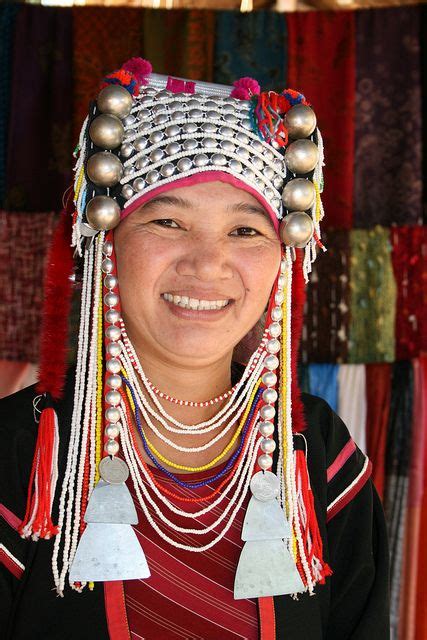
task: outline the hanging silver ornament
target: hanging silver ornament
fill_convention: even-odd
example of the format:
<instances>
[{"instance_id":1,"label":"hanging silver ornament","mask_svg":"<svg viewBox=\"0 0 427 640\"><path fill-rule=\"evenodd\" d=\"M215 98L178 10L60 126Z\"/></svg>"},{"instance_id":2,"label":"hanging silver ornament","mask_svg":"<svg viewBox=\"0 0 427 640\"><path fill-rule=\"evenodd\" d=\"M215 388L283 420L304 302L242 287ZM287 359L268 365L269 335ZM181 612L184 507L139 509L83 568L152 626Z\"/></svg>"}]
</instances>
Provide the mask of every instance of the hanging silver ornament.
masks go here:
<instances>
[{"instance_id":1,"label":"hanging silver ornament","mask_svg":"<svg viewBox=\"0 0 427 640\"><path fill-rule=\"evenodd\" d=\"M288 182L283 189L282 197L283 205L290 211L303 211L310 210L314 203L316 196L316 191L314 185L310 180L302 178L297 178Z\"/></svg>"},{"instance_id":2,"label":"hanging silver ornament","mask_svg":"<svg viewBox=\"0 0 427 640\"><path fill-rule=\"evenodd\" d=\"M287 166L290 171L296 174L304 174L308 173L314 169L318 161L319 152L315 143L309 140L301 139L290 144L285 153L285 161Z\"/></svg>"},{"instance_id":3,"label":"hanging silver ornament","mask_svg":"<svg viewBox=\"0 0 427 640\"><path fill-rule=\"evenodd\" d=\"M123 165L117 156L108 152L99 152L90 157L87 163L87 173L90 180L95 184L102 187L111 187L117 184L121 179L123 175Z\"/></svg>"},{"instance_id":4,"label":"hanging silver ornament","mask_svg":"<svg viewBox=\"0 0 427 640\"><path fill-rule=\"evenodd\" d=\"M97 98L97 105L99 110L103 113L110 114L122 119L128 116L132 110L133 100L131 95L124 87L117 85L109 85L101 90Z\"/></svg>"},{"instance_id":5,"label":"hanging silver ornament","mask_svg":"<svg viewBox=\"0 0 427 640\"><path fill-rule=\"evenodd\" d=\"M115 149L122 144L124 137L124 128L120 119L113 115L105 114L101 114L94 119L89 128L89 135L92 141L97 146L109 150Z\"/></svg>"},{"instance_id":6,"label":"hanging silver ornament","mask_svg":"<svg viewBox=\"0 0 427 640\"><path fill-rule=\"evenodd\" d=\"M114 228L120 223L120 214L121 210L117 202L113 199L107 196L100 195L90 200L87 206L86 211L87 220L92 227L97 230L109 230Z\"/></svg>"},{"instance_id":7,"label":"hanging silver ornament","mask_svg":"<svg viewBox=\"0 0 427 640\"><path fill-rule=\"evenodd\" d=\"M315 113L308 105L299 104L294 106L285 114L284 121L284 125L288 131L289 137L293 139L306 138L312 134L316 126L317 121Z\"/></svg>"},{"instance_id":8,"label":"hanging silver ornament","mask_svg":"<svg viewBox=\"0 0 427 640\"><path fill-rule=\"evenodd\" d=\"M300 248L304 248L311 239L314 231L314 224L312 218L304 212L294 212L287 215L282 221L280 225L280 235L283 242L286 246Z\"/></svg>"}]
</instances>

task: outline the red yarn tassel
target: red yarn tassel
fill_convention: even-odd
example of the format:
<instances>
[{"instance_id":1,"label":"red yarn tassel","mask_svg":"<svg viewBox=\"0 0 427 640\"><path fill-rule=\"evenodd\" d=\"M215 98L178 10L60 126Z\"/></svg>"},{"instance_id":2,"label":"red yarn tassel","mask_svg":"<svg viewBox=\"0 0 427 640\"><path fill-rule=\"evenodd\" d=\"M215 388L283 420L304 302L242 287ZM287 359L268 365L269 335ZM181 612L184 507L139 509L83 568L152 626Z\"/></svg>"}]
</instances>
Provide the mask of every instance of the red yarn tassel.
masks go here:
<instances>
[{"instance_id":1,"label":"red yarn tassel","mask_svg":"<svg viewBox=\"0 0 427 640\"><path fill-rule=\"evenodd\" d=\"M35 450L28 490L26 514L18 530L22 537L26 538L31 536L34 541L40 538L48 539L58 533L58 528L52 523L51 512L58 475L58 458L59 436L57 416L53 408L45 408L41 413Z\"/></svg>"}]
</instances>

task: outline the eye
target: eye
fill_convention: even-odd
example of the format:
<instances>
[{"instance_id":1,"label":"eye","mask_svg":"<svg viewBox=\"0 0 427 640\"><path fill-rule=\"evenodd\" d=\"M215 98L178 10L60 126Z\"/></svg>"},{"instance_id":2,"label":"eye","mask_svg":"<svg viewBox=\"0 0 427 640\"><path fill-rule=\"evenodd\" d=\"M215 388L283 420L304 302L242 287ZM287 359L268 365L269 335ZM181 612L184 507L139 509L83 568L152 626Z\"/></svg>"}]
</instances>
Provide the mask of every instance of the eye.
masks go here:
<instances>
[{"instance_id":1,"label":"eye","mask_svg":"<svg viewBox=\"0 0 427 640\"><path fill-rule=\"evenodd\" d=\"M253 228L249 227L241 227L236 229L229 235L238 236L249 237L253 237L259 235L259 231Z\"/></svg>"},{"instance_id":2,"label":"eye","mask_svg":"<svg viewBox=\"0 0 427 640\"><path fill-rule=\"evenodd\" d=\"M153 223L158 225L161 226L173 228L179 228L179 226L174 220L170 219L156 219L158 220L153 220Z\"/></svg>"}]
</instances>

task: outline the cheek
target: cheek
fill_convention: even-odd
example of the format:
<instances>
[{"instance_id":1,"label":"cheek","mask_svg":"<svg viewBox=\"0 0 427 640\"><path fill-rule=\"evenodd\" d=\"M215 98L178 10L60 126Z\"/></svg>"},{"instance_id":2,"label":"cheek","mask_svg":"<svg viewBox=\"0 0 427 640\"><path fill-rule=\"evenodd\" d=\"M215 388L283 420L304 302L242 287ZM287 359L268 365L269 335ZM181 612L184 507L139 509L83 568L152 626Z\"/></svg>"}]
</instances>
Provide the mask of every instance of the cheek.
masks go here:
<instances>
[{"instance_id":1,"label":"cheek","mask_svg":"<svg viewBox=\"0 0 427 640\"><path fill-rule=\"evenodd\" d=\"M281 256L280 245L275 246L273 245L270 249L252 253L245 256L245 260L241 262L244 266L241 272L243 281L245 288L247 301L252 308L263 311L266 304L279 269Z\"/></svg>"}]
</instances>

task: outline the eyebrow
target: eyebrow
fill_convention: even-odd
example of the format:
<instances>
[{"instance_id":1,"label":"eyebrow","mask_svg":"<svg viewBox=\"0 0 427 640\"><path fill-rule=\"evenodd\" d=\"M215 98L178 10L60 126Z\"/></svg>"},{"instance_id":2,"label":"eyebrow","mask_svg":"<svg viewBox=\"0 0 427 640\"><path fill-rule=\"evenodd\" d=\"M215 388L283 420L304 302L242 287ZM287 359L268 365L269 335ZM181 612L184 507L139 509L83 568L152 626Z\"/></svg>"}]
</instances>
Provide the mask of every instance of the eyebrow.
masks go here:
<instances>
[{"instance_id":1,"label":"eyebrow","mask_svg":"<svg viewBox=\"0 0 427 640\"><path fill-rule=\"evenodd\" d=\"M188 209L194 209L194 205L190 201L178 196L172 196L160 195L147 202L144 206L143 209L160 206L178 207ZM239 212L260 215L268 218L267 211L262 206L258 206L255 204L244 202L238 203L227 205L227 209L232 212Z\"/></svg>"}]
</instances>

